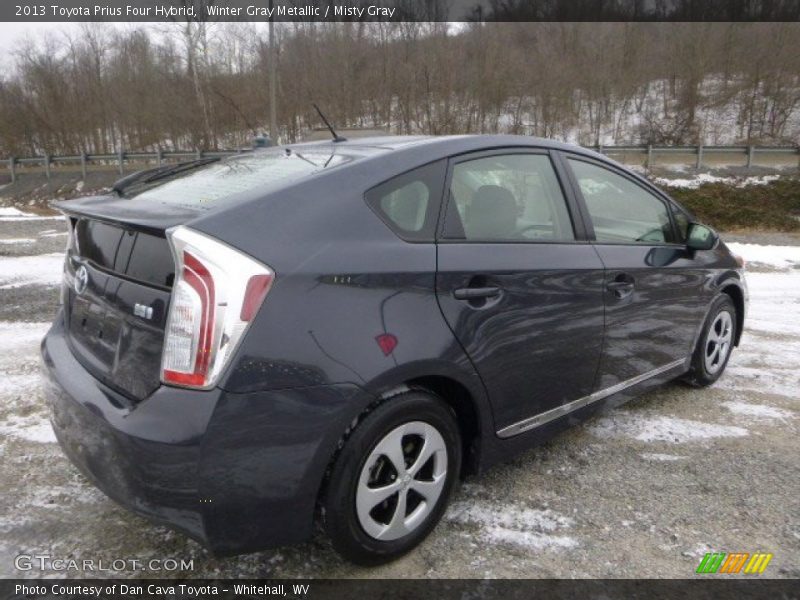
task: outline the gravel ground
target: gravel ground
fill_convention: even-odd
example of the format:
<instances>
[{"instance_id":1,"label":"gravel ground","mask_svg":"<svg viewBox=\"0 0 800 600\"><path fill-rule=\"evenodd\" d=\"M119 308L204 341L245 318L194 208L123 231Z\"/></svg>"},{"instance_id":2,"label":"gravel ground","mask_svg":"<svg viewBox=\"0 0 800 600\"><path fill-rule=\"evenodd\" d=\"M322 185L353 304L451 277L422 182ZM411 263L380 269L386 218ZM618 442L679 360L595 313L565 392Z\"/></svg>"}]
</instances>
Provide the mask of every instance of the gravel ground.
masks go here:
<instances>
[{"instance_id":1,"label":"gravel ground","mask_svg":"<svg viewBox=\"0 0 800 600\"><path fill-rule=\"evenodd\" d=\"M15 555L47 553L54 558L92 560L173 558L193 561L194 571L173 573L131 570L97 575L209 577L555 577L652 577L679 578L691 576L704 552L770 552L775 555L764 576L800 577L800 457L797 444L800 398L800 262L777 261L771 265L750 263L751 315L741 348L734 353L727 373L713 388L698 390L673 383L596 418L482 476L463 482L444 521L418 550L391 565L369 570L343 563L321 535L308 544L226 559L215 559L195 542L120 509L85 480L60 453L47 420L38 377L38 344L54 314L63 245L63 220L20 220L0 215L0 358L0 528L0 577L40 576L39 571L15 571ZM762 237L736 237L740 242L792 244L793 238ZM750 246L735 247L747 257Z\"/></svg>"}]
</instances>

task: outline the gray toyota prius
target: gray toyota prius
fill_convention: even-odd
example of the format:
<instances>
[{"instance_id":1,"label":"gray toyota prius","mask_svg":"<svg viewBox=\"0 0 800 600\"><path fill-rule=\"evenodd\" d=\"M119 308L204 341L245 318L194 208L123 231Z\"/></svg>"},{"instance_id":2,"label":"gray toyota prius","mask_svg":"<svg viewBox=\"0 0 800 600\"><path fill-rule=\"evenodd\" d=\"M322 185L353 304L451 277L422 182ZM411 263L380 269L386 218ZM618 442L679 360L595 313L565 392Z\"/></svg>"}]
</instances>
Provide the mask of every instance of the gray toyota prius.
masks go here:
<instances>
[{"instance_id":1,"label":"gray toyota prius","mask_svg":"<svg viewBox=\"0 0 800 600\"><path fill-rule=\"evenodd\" d=\"M208 158L141 171L118 181L110 194L59 203L70 224L60 311L41 346L53 427L66 454L105 494L134 511L187 533L221 556L306 540L320 521L338 552L361 565L391 561L419 544L439 521L458 478L486 469L600 410L675 378L703 387L719 379L741 334L748 299L742 263L708 226L637 174L590 150L542 139L509 135L343 139L252 150L226 159Z\"/></svg>"}]
</instances>

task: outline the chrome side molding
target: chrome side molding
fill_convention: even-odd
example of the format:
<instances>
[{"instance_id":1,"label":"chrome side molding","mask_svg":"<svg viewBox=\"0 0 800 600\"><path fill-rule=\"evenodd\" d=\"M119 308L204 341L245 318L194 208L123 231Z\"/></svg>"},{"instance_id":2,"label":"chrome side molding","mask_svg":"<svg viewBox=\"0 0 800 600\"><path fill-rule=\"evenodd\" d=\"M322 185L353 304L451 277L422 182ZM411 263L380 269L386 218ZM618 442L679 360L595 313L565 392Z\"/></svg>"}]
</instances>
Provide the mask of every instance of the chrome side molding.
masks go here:
<instances>
[{"instance_id":1,"label":"chrome side molding","mask_svg":"<svg viewBox=\"0 0 800 600\"><path fill-rule=\"evenodd\" d=\"M622 391L656 376L686 364L687 359L679 359L642 374L586 396L505 427L495 434L501 438L509 438L535 428Z\"/></svg>"}]
</instances>

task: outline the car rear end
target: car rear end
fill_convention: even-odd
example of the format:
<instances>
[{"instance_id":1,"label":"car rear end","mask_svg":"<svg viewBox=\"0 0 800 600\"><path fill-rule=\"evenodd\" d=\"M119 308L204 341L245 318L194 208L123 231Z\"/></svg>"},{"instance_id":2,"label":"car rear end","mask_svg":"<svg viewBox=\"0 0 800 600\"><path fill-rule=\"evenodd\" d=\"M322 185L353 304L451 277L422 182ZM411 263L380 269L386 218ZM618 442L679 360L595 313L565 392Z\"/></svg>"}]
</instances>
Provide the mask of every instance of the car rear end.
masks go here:
<instances>
[{"instance_id":1,"label":"car rear end","mask_svg":"<svg viewBox=\"0 0 800 600\"><path fill-rule=\"evenodd\" d=\"M153 227L109 221L113 201L104 200L102 214L95 210L91 200L68 205L69 241L65 260L60 312L41 346L54 431L66 454L93 482L115 500L149 517L172 523L197 538L203 539L203 528L197 502L200 441L219 394L210 392L189 398L182 390L161 385L162 359L175 276L171 247L165 233Z\"/></svg>"},{"instance_id":2,"label":"car rear end","mask_svg":"<svg viewBox=\"0 0 800 600\"><path fill-rule=\"evenodd\" d=\"M360 392L351 386L324 386L299 395L286 391L238 393L220 386L252 321L256 318L276 278L267 264L193 227L194 222L211 219L238 204L225 200L241 190L240 164L221 170L223 183L213 200L224 199L212 210L185 202L161 202L145 193L133 198L99 197L61 203L59 207L68 217L69 233L59 314L41 346L54 433L70 460L107 495L134 511L183 531L222 554L300 540L310 533L315 494L330 454L321 447L321 428L339 425L334 410L346 408ZM201 183L189 178L170 192L169 184L155 189L177 194L189 193ZM299 411L297 406L326 405L328 412L317 417ZM265 191L252 189L257 180L249 181L250 199ZM292 167L301 178L317 171ZM292 171L281 163L279 173Z\"/></svg>"},{"instance_id":3,"label":"car rear end","mask_svg":"<svg viewBox=\"0 0 800 600\"><path fill-rule=\"evenodd\" d=\"M203 436L221 393L215 385L268 292L274 276L270 268L220 242L178 224L165 230L134 221L110 221L115 201L104 200L101 213L94 211L92 201L63 206L69 218L69 241L65 262L61 309L53 327L42 344L55 431L68 456L109 495L140 512L177 525L196 537L204 538L200 515L199 467ZM163 214L164 222L172 224L176 215Z\"/></svg>"}]
</instances>

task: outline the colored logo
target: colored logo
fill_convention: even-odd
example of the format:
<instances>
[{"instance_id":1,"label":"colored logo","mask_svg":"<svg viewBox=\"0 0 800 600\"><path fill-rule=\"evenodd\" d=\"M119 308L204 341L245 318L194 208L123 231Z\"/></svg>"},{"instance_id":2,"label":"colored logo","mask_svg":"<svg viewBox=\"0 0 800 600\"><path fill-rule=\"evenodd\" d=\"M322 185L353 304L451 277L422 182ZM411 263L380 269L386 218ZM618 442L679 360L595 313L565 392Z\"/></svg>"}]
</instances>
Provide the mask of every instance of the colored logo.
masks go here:
<instances>
[{"instance_id":1,"label":"colored logo","mask_svg":"<svg viewBox=\"0 0 800 600\"><path fill-rule=\"evenodd\" d=\"M773 557L772 553L734 553L714 552L712 553L706 553L697 568L696 573L703 574L713 574L717 573L726 574L762 574Z\"/></svg>"}]
</instances>

